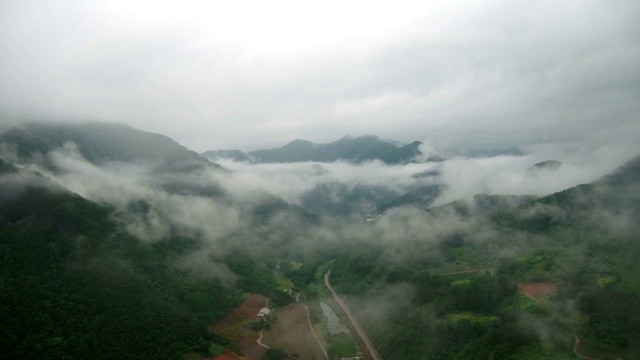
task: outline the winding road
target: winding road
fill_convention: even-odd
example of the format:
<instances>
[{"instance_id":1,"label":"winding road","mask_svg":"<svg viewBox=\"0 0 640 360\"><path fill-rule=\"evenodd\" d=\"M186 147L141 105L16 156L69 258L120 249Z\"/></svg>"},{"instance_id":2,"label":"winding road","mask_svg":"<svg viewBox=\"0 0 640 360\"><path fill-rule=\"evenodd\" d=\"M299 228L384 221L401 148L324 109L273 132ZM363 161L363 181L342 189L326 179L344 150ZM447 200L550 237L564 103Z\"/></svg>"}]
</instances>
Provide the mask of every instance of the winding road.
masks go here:
<instances>
[{"instance_id":1,"label":"winding road","mask_svg":"<svg viewBox=\"0 0 640 360\"><path fill-rule=\"evenodd\" d=\"M349 320L352 324L359 336L362 340L366 347L370 356L374 360L381 360L381 358L375 349L373 345L363 329L360 325L355 317L351 313L349 309L345 303L340 299L330 284L329 278L331 271L330 269L324 276L324 281L326 286L330 291L347 316Z\"/></svg>"}]
</instances>

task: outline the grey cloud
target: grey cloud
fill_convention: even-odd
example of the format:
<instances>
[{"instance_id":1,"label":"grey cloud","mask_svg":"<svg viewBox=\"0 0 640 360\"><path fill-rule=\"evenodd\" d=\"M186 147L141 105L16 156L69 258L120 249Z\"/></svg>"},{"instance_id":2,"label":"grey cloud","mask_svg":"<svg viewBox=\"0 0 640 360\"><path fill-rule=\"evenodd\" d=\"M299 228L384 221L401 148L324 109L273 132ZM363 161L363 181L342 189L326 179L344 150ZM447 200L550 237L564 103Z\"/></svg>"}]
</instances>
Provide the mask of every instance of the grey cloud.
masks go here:
<instances>
[{"instance_id":1,"label":"grey cloud","mask_svg":"<svg viewBox=\"0 0 640 360\"><path fill-rule=\"evenodd\" d=\"M223 165L232 171L228 176L230 186L249 194L261 189L280 197L293 204L301 204L304 195L319 186L333 184L346 191L358 184L386 187L400 196L420 186L442 184L446 186L434 205L439 205L461 199L468 199L477 194L518 195L529 195L544 196L579 184L592 182L610 172L640 153L640 147L636 144L631 132L624 134L620 133L615 136L622 140L617 144L609 144L604 140L610 135L606 132L594 135L586 142L551 143L530 145L523 148L526 154L520 157L506 156L487 158L469 158L451 155L447 149L442 150L430 140L425 141L421 148L427 156L442 156L449 159L441 162L416 163L397 166L388 166L378 162L372 162L356 165L341 162L321 164L323 171L319 172L315 163L264 164L254 164L223 161ZM557 169L542 169L533 171L529 168L539 162L551 159L562 161L562 166ZM429 171L434 176L420 177L411 176Z\"/></svg>"},{"instance_id":2,"label":"grey cloud","mask_svg":"<svg viewBox=\"0 0 640 360\"><path fill-rule=\"evenodd\" d=\"M194 275L200 278L209 279L214 279L220 281L225 286L231 287L236 283L238 276L231 271L225 264L216 261L216 260L209 252L207 248L190 254L180 259L179 266L189 271Z\"/></svg>"},{"instance_id":3,"label":"grey cloud","mask_svg":"<svg viewBox=\"0 0 640 360\"><path fill-rule=\"evenodd\" d=\"M434 4L423 4L398 28L378 37L366 38L367 47L349 47L347 43L317 52L322 45L316 37L307 44L279 50L251 49L234 34L205 36L206 24L192 3L185 3L173 20L154 23L168 6L150 9L146 17L117 16L119 3L108 6L97 2L52 2L45 4L21 1L3 3L0 42L7 51L0 67L0 110L11 116L113 119L168 135L198 151L220 148L252 149L280 145L298 137L324 143L347 134L375 133L405 141L432 136L460 142L510 142L514 144L585 138L591 133L635 123L640 92L637 68L640 62L639 9L635 1L565 3L561 4L494 1L466 5L463 9Z\"/></svg>"}]
</instances>

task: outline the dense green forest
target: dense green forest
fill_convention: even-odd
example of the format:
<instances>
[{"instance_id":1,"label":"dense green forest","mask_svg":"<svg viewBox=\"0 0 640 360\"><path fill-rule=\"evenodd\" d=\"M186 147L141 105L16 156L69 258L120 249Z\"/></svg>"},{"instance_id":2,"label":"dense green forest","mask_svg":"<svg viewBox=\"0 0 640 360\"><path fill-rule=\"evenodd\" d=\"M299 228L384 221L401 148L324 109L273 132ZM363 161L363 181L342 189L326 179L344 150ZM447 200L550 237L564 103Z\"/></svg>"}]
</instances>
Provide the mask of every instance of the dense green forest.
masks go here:
<instances>
[{"instance_id":1,"label":"dense green forest","mask_svg":"<svg viewBox=\"0 0 640 360\"><path fill-rule=\"evenodd\" d=\"M128 234L115 215L115 209L107 205L94 203L69 192L39 175L18 169L1 160L2 200L0 204L0 315L3 320L0 324L0 347L7 358L72 359L149 359L174 359L189 351L207 354L212 343L226 344L226 340L207 330L207 326L230 311L240 300L244 292L268 293L275 288L275 281L257 264L239 257L229 259L227 265L239 277L234 287L225 287L218 281L197 277L175 266L173 259L197 245L197 241L176 234L160 243L146 243Z\"/></svg>"}]
</instances>

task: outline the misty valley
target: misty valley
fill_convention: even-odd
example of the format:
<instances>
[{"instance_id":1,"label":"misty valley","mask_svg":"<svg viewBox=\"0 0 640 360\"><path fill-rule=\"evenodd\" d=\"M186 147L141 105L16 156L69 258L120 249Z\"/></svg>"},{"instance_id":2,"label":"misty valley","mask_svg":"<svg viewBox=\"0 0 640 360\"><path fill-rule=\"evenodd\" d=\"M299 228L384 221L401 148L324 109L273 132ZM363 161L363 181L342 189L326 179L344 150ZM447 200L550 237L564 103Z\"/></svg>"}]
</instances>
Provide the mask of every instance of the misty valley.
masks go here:
<instances>
[{"instance_id":1,"label":"misty valley","mask_svg":"<svg viewBox=\"0 0 640 360\"><path fill-rule=\"evenodd\" d=\"M167 137L113 122L31 122L0 129L0 348L7 359L243 359L640 359L640 155L615 152L589 158L577 150L505 146L443 148L417 141L405 144L370 136L346 137L323 145L299 139L277 148L251 151L214 149L198 154Z\"/></svg>"}]
</instances>

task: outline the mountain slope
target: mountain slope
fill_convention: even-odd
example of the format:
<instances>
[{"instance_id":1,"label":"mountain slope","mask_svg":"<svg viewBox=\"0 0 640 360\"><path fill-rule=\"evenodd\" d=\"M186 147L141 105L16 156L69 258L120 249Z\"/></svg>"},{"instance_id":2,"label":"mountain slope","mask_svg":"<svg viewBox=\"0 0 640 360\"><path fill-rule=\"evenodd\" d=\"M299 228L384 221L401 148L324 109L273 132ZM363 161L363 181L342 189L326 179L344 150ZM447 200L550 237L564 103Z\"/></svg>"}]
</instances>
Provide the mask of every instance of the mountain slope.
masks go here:
<instances>
[{"instance_id":1,"label":"mountain slope","mask_svg":"<svg viewBox=\"0 0 640 360\"><path fill-rule=\"evenodd\" d=\"M219 165L210 162L165 136L142 131L123 124L94 122L80 123L44 123L32 122L19 127L15 127L0 135L0 143L4 144L15 151L19 160L24 162L32 161L38 156L44 156L51 151L61 147L70 142L76 144L81 155L92 163L99 165L112 161L127 162L138 162L152 165L158 171L164 172L177 171L183 172L199 170L204 168L221 169Z\"/></svg>"},{"instance_id":2,"label":"mountain slope","mask_svg":"<svg viewBox=\"0 0 640 360\"><path fill-rule=\"evenodd\" d=\"M6 358L73 359L110 359L117 358L140 359L175 359L188 350L207 353L212 340L224 343L224 339L206 330L206 325L225 314L238 300L243 289L224 288L216 281L194 278L174 266L169 244L183 242L178 238L169 239L164 244L151 245L132 237L114 217L114 209L93 203L67 191L42 176L21 170L5 171L0 176L0 306L0 348ZM1 160L4 169L11 167Z\"/></svg>"},{"instance_id":3,"label":"mountain slope","mask_svg":"<svg viewBox=\"0 0 640 360\"><path fill-rule=\"evenodd\" d=\"M301 195L301 205L306 209L321 215L344 217L356 217L361 218L367 215L376 214L380 205L384 204L395 198L399 195L397 191L385 186L379 185L378 186L362 184L351 186L345 183L335 182L326 182L319 185Z\"/></svg>"},{"instance_id":4,"label":"mountain slope","mask_svg":"<svg viewBox=\"0 0 640 360\"><path fill-rule=\"evenodd\" d=\"M383 212L389 209L397 207L411 206L426 209L430 206L441 193L443 189L443 185L430 185L418 188L400 197L381 206L379 211Z\"/></svg>"},{"instance_id":5,"label":"mountain slope","mask_svg":"<svg viewBox=\"0 0 640 360\"><path fill-rule=\"evenodd\" d=\"M226 193L216 181L201 182L193 179L204 173L226 173L225 169L187 149L168 137L135 129L127 125L114 123L89 122L85 123L44 123L32 122L11 129L0 135L0 156L28 166L35 165L59 175L76 173L78 170L91 172L86 163L104 170L108 175L123 166L133 168L138 172L149 173L144 181L171 193L184 194L194 194L221 198Z\"/></svg>"},{"instance_id":6,"label":"mountain slope","mask_svg":"<svg viewBox=\"0 0 640 360\"><path fill-rule=\"evenodd\" d=\"M223 159L227 159L239 162L250 162L255 160L254 158L247 154L239 150L210 150L205 152L201 153L201 155L213 161L218 161Z\"/></svg>"}]
</instances>

